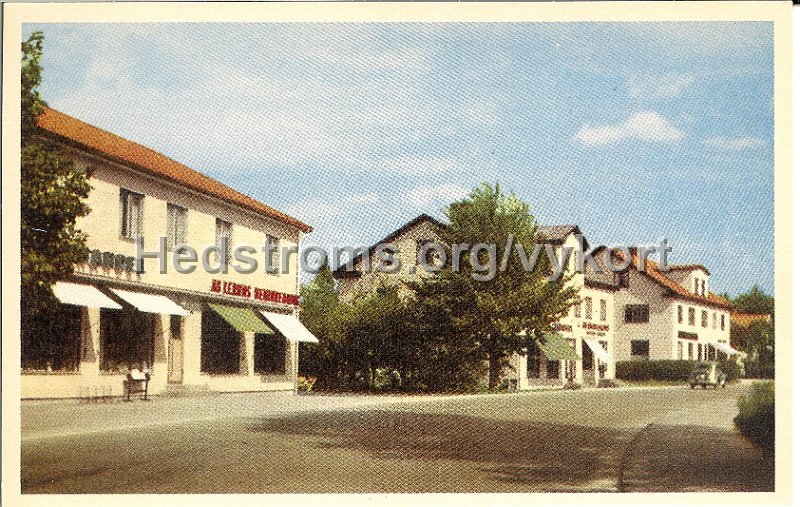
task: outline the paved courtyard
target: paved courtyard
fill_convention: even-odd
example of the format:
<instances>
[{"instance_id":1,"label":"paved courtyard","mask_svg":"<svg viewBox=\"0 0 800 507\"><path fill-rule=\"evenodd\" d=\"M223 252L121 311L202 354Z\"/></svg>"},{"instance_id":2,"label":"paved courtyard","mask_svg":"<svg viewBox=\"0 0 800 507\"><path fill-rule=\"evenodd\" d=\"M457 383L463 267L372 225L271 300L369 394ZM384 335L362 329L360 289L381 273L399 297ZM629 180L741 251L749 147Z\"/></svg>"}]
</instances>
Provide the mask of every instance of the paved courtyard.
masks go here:
<instances>
[{"instance_id":1,"label":"paved courtyard","mask_svg":"<svg viewBox=\"0 0 800 507\"><path fill-rule=\"evenodd\" d=\"M281 394L237 394L128 403L89 404L73 401L22 403L22 493L151 493L439 492L634 491L767 491L773 488L774 466L732 429L737 397L746 387L737 384L721 391L690 390L686 387L560 391L458 397L296 396Z\"/></svg>"}]
</instances>

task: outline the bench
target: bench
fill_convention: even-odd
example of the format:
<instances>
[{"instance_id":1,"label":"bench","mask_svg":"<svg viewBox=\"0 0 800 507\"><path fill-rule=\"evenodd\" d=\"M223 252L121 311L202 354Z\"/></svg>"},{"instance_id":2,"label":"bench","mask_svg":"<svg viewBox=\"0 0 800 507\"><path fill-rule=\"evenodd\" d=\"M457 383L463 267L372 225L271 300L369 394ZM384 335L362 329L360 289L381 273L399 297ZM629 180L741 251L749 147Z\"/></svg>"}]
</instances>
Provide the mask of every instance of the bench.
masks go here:
<instances>
[{"instance_id":1,"label":"bench","mask_svg":"<svg viewBox=\"0 0 800 507\"><path fill-rule=\"evenodd\" d=\"M150 378L149 372L144 372L138 369L134 368L127 375L127 379L125 383L126 401L131 401L131 394L143 394L142 400L148 401L148 386Z\"/></svg>"}]
</instances>

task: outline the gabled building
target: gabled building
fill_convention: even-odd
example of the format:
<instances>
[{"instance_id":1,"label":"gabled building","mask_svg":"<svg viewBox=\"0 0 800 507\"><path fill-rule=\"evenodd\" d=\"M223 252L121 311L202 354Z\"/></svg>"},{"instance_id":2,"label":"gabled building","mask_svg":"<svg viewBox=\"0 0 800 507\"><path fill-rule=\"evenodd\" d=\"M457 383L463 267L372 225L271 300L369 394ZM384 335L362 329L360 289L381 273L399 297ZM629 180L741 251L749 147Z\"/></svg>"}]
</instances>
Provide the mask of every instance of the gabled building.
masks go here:
<instances>
[{"instance_id":1,"label":"gabled building","mask_svg":"<svg viewBox=\"0 0 800 507\"><path fill-rule=\"evenodd\" d=\"M58 282L53 290L60 303L40 329L32 330L22 348L22 398L43 398L122 394L127 371L134 368L147 370L151 374L150 393L196 388L218 391L294 390L297 374L299 340L314 340L297 321L299 298L297 264L287 263L288 271L266 274L261 249L267 239L280 246L297 247L302 235L311 231L310 226L146 147L49 108L37 119L42 136L55 144L80 167L90 172L89 216L79 218L76 226L88 235L87 244L91 252L85 263L78 265L72 278ZM227 243L228 251L240 244L259 249L258 269L246 275L231 268L226 272L210 273L198 264L191 273L177 273L172 262L186 244L198 252ZM145 253L160 251L160 238L166 238L165 271L158 258L146 258L142 270L134 266L135 242L141 236ZM216 265L219 257L212 253L210 264ZM277 253L272 264L281 262Z\"/></svg>"}]
</instances>

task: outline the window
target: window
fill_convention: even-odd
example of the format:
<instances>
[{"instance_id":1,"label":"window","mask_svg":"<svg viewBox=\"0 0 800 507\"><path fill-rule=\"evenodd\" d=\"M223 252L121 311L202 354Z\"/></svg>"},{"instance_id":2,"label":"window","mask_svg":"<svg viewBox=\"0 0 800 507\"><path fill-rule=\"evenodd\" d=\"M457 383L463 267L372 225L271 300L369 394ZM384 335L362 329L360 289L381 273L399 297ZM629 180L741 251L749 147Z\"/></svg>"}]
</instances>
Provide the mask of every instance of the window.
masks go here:
<instances>
[{"instance_id":1,"label":"window","mask_svg":"<svg viewBox=\"0 0 800 507\"><path fill-rule=\"evenodd\" d=\"M528 349L527 364L527 374L528 378L540 378L540 373L541 351L537 344L531 348Z\"/></svg>"},{"instance_id":2,"label":"window","mask_svg":"<svg viewBox=\"0 0 800 507\"><path fill-rule=\"evenodd\" d=\"M577 318L581 318L582 316L582 305L580 302L575 305L575 317Z\"/></svg>"},{"instance_id":3,"label":"window","mask_svg":"<svg viewBox=\"0 0 800 507\"><path fill-rule=\"evenodd\" d=\"M593 303L592 298L587 297L585 300L586 310L586 319L588 320L592 320L593 316Z\"/></svg>"},{"instance_id":4,"label":"window","mask_svg":"<svg viewBox=\"0 0 800 507\"><path fill-rule=\"evenodd\" d=\"M169 251L174 250L177 245L186 244L187 217L187 209L173 204L167 204L167 247Z\"/></svg>"},{"instance_id":5,"label":"window","mask_svg":"<svg viewBox=\"0 0 800 507\"><path fill-rule=\"evenodd\" d=\"M649 305L626 305L625 310L625 323L645 323L649 322Z\"/></svg>"},{"instance_id":6,"label":"window","mask_svg":"<svg viewBox=\"0 0 800 507\"><path fill-rule=\"evenodd\" d=\"M631 340L631 356L645 359L649 358L649 340Z\"/></svg>"},{"instance_id":7,"label":"window","mask_svg":"<svg viewBox=\"0 0 800 507\"><path fill-rule=\"evenodd\" d=\"M701 313L701 326L705 328L708 326L708 313L706 310L702 310Z\"/></svg>"},{"instance_id":8,"label":"window","mask_svg":"<svg viewBox=\"0 0 800 507\"><path fill-rule=\"evenodd\" d=\"M547 378L551 379L555 379L559 378L560 374L560 360L548 360L546 366L547 374Z\"/></svg>"},{"instance_id":9,"label":"window","mask_svg":"<svg viewBox=\"0 0 800 507\"><path fill-rule=\"evenodd\" d=\"M604 321L603 322L607 320L607 304L606 300L602 299L600 301L600 321Z\"/></svg>"},{"instance_id":10,"label":"window","mask_svg":"<svg viewBox=\"0 0 800 507\"><path fill-rule=\"evenodd\" d=\"M682 323L683 321L683 309L682 305L678 305L677 308L677 321L678 323Z\"/></svg>"},{"instance_id":11,"label":"window","mask_svg":"<svg viewBox=\"0 0 800 507\"><path fill-rule=\"evenodd\" d=\"M423 249L428 248L425 252L425 264L428 266L433 267L438 265L438 258L439 258L437 250L428 245L432 245L436 242L430 239L422 239L417 241L417 261L419 261L419 257L420 253Z\"/></svg>"},{"instance_id":12,"label":"window","mask_svg":"<svg viewBox=\"0 0 800 507\"><path fill-rule=\"evenodd\" d=\"M713 314L712 312L712 329L717 329L717 315L715 311Z\"/></svg>"},{"instance_id":13,"label":"window","mask_svg":"<svg viewBox=\"0 0 800 507\"><path fill-rule=\"evenodd\" d=\"M691 327L695 325L695 309L690 307L688 310L688 323Z\"/></svg>"},{"instance_id":14,"label":"window","mask_svg":"<svg viewBox=\"0 0 800 507\"><path fill-rule=\"evenodd\" d=\"M690 342L687 345L687 359L692 360L694 359L694 344Z\"/></svg>"},{"instance_id":15,"label":"window","mask_svg":"<svg viewBox=\"0 0 800 507\"><path fill-rule=\"evenodd\" d=\"M677 359L682 361L683 357L683 344L684 343L679 340L677 343Z\"/></svg>"},{"instance_id":16,"label":"window","mask_svg":"<svg viewBox=\"0 0 800 507\"><path fill-rule=\"evenodd\" d=\"M21 327L21 365L23 370L52 371L78 371L81 355L82 307L78 306L62 304L56 304L43 309L35 318L24 318ZM27 302L23 297L23 305Z\"/></svg>"},{"instance_id":17,"label":"window","mask_svg":"<svg viewBox=\"0 0 800 507\"><path fill-rule=\"evenodd\" d=\"M261 334L255 334L254 341L254 373L281 375L286 374L286 340L280 335L276 333L271 335Z\"/></svg>"},{"instance_id":18,"label":"window","mask_svg":"<svg viewBox=\"0 0 800 507\"><path fill-rule=\"evenodd\" d=\"M220 219L216 219L216 246L220 248L224 255L225 263L229 262L231 255L231 241L232 223Z\"/></svg>"},{"instance_id":19,"label":"window","mask_svg":"<svg viewBox=\"0 0 800 507\"><path fill-rule=\"evenodd\" d=\"M615 273L615 281L618 286L622 288L627 288L629 285L629 275L627 271Z\"/></svg>"},{"instance_id":20,"label":"window","mask_svg":"<svg viewBox=\"0 0 800 507\"><path fill-rule=\"evenodd\" d=\"M120 193L121 225L121 237L129 239L134 239L142 235L142 209L143 195L121 188Z\"/></svg>"},{"instance_id":21,"label":"window","mask_svg":"<svg viewBox=\"0 0 800 507\"><path fill-rule=\"evenodd\" d=\"M706 296L706 282L707 281L703 280L701 282L701 294L704 296Z\"/></svg>"},{"instance_id":22,"label":"window","mask_svg":"<svg viewBox=\"0 0 800 507\"><path fill-rule=\"evenodd\" d=\"M695 278L694 281L694 292L695 294L699 294L699 279Z\"/></svg>"},{"instance_id":23,"label":"window","mask_svg":"<svg viewBox=\"0 0 800 507\"><path fill-rule=\"evenodd\" d=\"M725 315L723 314L724 315L720 315L720 328L721 330L725 330Z\"/></svg>"},{"instance_id":24,"label":"window","mask_svg":"<svg viewBox=\"0 0 800 507\"><path fill-rule=\"evenodd\" d=\"M278 275L280 271L279 238L269 234L265 234L265 243L268 248L273 248L270 252L270 263L269 268L271 268L270 273L274 275Z\"/></svg>"},{"instance_id":25,"label":"window","mask_svg":"<svg viewBox=\"0 0 800 507\"><path fill-rule=\"evenodd\" d=\"M100 314L100 334L101 338L100 351L100 370L110 372L123 373L133 368L152 368L154 362L155 326L155 314L126 309L120 310L102 308Z\"/></svg>"}]
</instances>

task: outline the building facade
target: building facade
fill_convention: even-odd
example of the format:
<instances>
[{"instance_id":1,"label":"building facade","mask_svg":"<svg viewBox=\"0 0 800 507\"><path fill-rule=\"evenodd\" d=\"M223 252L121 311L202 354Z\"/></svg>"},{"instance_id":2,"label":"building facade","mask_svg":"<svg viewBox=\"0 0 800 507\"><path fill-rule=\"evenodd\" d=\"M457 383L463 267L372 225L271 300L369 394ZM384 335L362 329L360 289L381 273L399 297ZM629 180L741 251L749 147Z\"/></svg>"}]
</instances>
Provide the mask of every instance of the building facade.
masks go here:
<instances>
[{"instance_id":1,"label":"building facade","mask_svg":"<svg viewBox=\"0 0 800 507\"><path fill-rule=\"evenodd\" d=\"M122 394L126 372L135 367L151 373L150 391L155 394L192 388L222 391L291 390L296 386L299 340L313 341L296 320L299 302L297 259L280 259L280 251L271 254L273 265L286 264L274 274L265 272L265 254L261 249L267 242L280 247L295 247L311 227L154 151L48 108L39 118L41 133L90 174L89 214L77 221L77 227L88 235L87 244L91 252L86 262L77 266L73 278L55 284L54 293L61 303L40 331L40 340L23 346L22 398L43 398ZM257 269L249 273L239 273L234 267L248 267L231 256L237 246L253 246ZM191 257L186 245L198 252L197 261L178 264L187 272L179 273L173 262L176 256ZM142 266L135 266L136 242L141 236L143 253L149 254ZM229 268L220 270L220 261L229 258ZM212 272L201 265L204 256Z\"/></svg>"}]
</instances>

